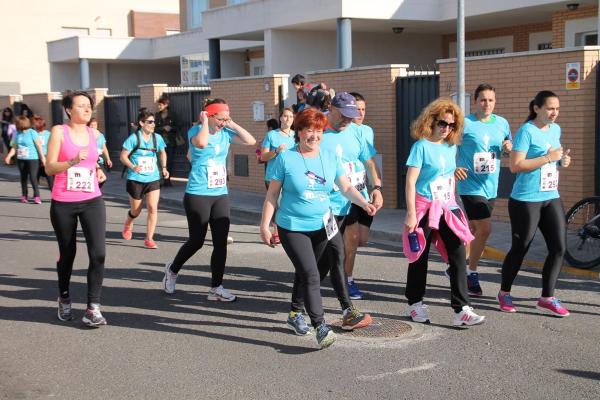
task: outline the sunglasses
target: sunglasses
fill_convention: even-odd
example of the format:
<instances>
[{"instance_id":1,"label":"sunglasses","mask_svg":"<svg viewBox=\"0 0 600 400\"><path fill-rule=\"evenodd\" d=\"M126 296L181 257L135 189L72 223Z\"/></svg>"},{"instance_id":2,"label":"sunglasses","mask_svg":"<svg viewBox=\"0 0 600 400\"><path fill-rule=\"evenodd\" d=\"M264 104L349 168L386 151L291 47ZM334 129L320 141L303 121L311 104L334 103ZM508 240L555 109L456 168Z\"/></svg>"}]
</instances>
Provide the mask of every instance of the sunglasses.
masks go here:
<instances>
[{"instance_id":1,"label":"sunglasses","mask_svg":"<svg viewBox=\"0 0 600 400\"><path fill-rule=\"evenodd\" d=\"M305 172L305 175L311 179L312 179L319 183L319 184L323 185L327 182L326 179L320 176L309 170Z\"/></svg>"},{"instance_id":2,"label":"sunglasses","mask_svg":"<svg viewBox=\"0 0 600 400\"><path fill-rule=\"evenodd\" d=\"M436 124L437 124L438 127L442 129L444 128L448 128L452 130L454 130L456 127L456 123L449 123L443 120L437 120Z\"/></svg>"},{"instance_id":3,"label":"sunglasses","mask_svg":"<svg viewBox=\"0 0 600 400\"><path fill-rule=\"evenodd\" d=\"M143 122L146 124L153 125L155 124L155 120L147 120Z\"/></svg>"}]
</instances>

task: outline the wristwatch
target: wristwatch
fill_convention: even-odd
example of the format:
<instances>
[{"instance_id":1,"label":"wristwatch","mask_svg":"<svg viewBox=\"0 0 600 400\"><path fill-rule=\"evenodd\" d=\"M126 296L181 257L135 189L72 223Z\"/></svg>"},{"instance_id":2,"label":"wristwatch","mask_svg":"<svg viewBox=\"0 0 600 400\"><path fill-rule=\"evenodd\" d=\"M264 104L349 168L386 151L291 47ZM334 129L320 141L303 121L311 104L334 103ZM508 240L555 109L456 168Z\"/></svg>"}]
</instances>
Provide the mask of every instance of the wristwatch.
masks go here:
<instances>
[{"instance_id":1,"label":"wristwatch","mask_svg":"<svg viewBox=\"0 0 600 400\"><path fill-rule=\"evenodd\" d=\"M373 187L372 190L372 191L376 190L380 191L381 194L382 192L382 186L378 185L377 185Z\"/></svg>"}]
</instances>

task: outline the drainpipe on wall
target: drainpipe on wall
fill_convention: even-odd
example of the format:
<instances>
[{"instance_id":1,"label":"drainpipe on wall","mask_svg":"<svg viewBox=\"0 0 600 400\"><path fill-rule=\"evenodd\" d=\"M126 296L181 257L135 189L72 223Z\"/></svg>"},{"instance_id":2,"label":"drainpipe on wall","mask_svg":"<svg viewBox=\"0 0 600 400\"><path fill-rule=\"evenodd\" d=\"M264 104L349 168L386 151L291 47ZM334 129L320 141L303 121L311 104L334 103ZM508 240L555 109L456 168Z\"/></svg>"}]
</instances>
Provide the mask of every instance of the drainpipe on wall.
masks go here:
<instances>
[{"instance_id":1,"label":"drainpipe on wall","mask_svg":"<svg viewBox=\"0 0 600 400\"><path fill-rule=\"evenodd\" d=\"M595 105L596 103L595 112L595 140L594 149L595 147L594 156L594 195L600 196L600 62L597 62L596 67L596 88Z\"/></svg>"},{"instance_id":2,"label":"drainpipe on wall","mask_svg":"<svg viewBox=\"0 0 600 400\"><path fill-rule=\"evenodd\" d=\"M457 65L457 101L460 108L464 113L465 107L465 38L464 15L464 0L457 0L458 9L457 12Z\"/></svg>"}]
</instances>

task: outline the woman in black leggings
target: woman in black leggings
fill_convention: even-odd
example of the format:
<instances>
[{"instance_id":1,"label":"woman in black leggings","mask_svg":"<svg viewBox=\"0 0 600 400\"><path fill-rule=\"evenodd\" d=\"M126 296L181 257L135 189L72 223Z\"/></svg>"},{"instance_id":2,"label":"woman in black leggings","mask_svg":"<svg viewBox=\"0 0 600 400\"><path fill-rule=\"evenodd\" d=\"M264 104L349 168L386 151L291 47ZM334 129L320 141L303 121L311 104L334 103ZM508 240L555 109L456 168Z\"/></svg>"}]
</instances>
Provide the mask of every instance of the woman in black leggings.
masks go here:
<instances>
[{"instance_id":1,"label":"woman in black leggings","mask_svg":"<svg viewBox=\"0 0 600 400\"><path fill-rule=\"evenodd\" d=\"M555 122L559 113L559 98L551 91L540 91L530 103L530 113L525 123L517 132L510 157L510 171L517 174L508 205L512 234L512 245L503 263L501 289L498 294L500 310L513 313L517 311L512 302L511 288L538 227L545 239L548 250L542 273L542 292L536 307L546 313L560 317L568 316L569 312L554 295L555 286L561 268L566 247L566 233L564 212L558 189L559 177L558 166L568 167L571 160L568 149L564 152L560 142L561 129Z\"/></svg>"},{"instance_id":2,"label":"woman in black leggings","mask_svg":"<svg viewBox=\"0 0 600 400\"><path fill-rule=\"evenodd\" d=\"M328 119L322 112L311 109L307 109L298 114L295 121L297 146L276 157L271 180L264 204L260 230L261 238L266 245L275 246L269 226L276 208L276 221L282 246L294 266L298 280L303 291L305 307L316 332L316 339L321 348L329 347L335 340L335 335L325 322L320 289L321 278L329 271L319 270L317 263L330 243L343 253L343 241L331 209L329 197L335 181L343 195L373 216L377 209L365 199L350 183L346 176L344 168L333 152L321 151L320 142ZM306 330L299 331L298 321L303 320L299 311L295 313L299 318L287 323L299 334L307 334ZM344 313L344 325L351 323L346 319L352 319L353 311L350 303ZM343 256L338 268L343 271ZM277 209L277 202L281 192L281 200Z\"/></svg>"},{"instance_id":3,"label":"woman in black leggings","mask_svg":"<svg viewBox=\"0 0 600 400\"><path fill-rule=\"evenodd\" d=\"M212 233L213 250L210 263L212 275L212 283L207 300L231 302L236 300L236 296L232 294L222 286L223 278L227 255L227 239L230 223L230 216L227 184L226 158L230 144L254 145L256 141L250 133L231 120L227 103L221 99L208 100L203 111L200 115L200 124L192 127L188 132L190 148L189 154L192 166L183 202L188 222L189 238L182 246L173 260L165 265L165 275L163 281L163 290L170 295L175 292L177 275L184 264L203 246L209 225Z\"/></svg>"}]
</instances>

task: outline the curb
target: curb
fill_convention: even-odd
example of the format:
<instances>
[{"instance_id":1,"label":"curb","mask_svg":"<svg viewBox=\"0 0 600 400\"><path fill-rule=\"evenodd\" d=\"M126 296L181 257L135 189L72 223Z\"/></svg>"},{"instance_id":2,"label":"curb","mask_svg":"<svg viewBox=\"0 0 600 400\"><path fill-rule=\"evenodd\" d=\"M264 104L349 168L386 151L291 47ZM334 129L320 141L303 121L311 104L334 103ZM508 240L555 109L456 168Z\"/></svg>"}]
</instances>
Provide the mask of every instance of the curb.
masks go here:
<instances>
[{"instance_id":1,"label":"curb","mask_svg":"<svg viewBox=\"0 0 600 400\"><path fill-rule=\"evenodd\" d=\"M600 272L597 271L581 269L567 265L563 265L561 269L561 274L568 275L576 277L593 279L596 280L600 280ZM506 253L496 248L490 246L486 246L483 253L482 257L491 260L503 262L506 256ZM541 272L543 266L543 262L528 260L524 260L523 265L528 267L535 271Z\"/></svg>"}]
</instances>

